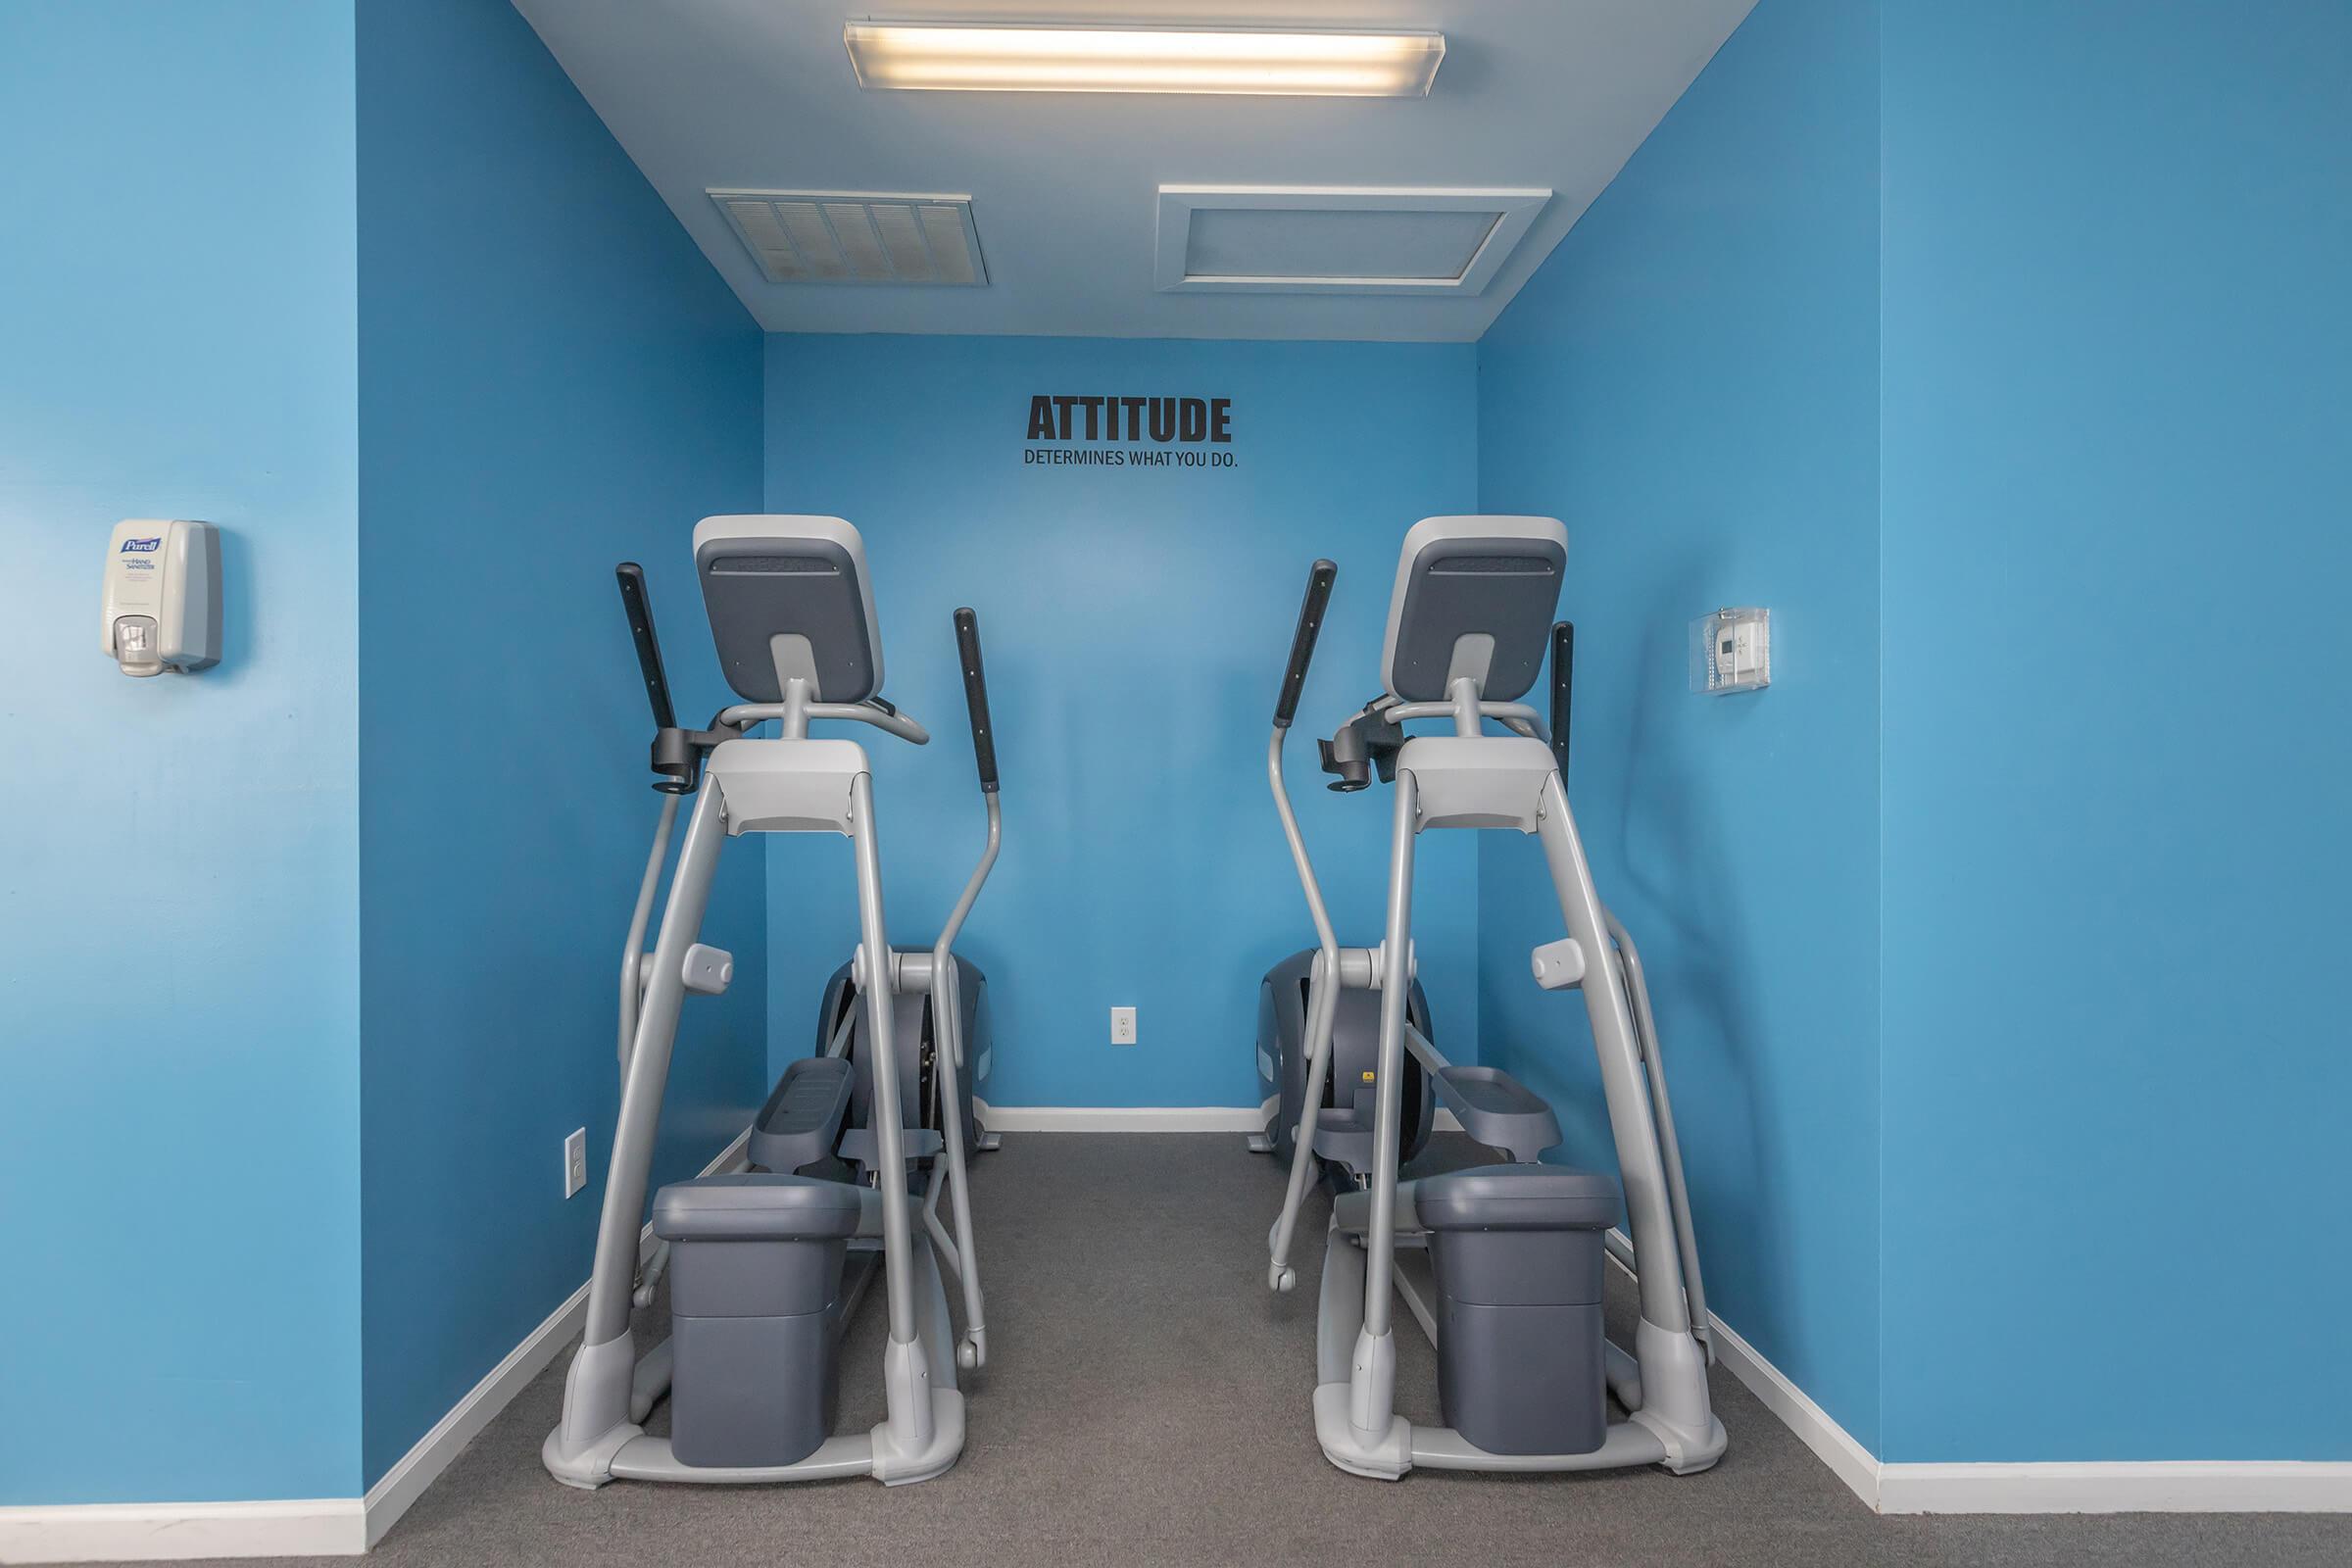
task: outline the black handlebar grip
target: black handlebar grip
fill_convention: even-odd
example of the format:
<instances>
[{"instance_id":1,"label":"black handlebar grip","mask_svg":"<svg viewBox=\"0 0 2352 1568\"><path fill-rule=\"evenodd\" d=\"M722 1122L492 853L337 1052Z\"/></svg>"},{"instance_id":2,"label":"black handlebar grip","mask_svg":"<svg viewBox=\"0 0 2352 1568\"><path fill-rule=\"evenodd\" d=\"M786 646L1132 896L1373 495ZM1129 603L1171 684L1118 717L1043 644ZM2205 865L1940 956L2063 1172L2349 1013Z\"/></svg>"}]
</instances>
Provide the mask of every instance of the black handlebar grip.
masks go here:
<instances>
[{"instance_id":1,"label":"black handlebar grip","mask_svg":"<svg viewBox=\"0 0 2352 1568\"><path fill-rule=\"evenodd\" d=\"M1336 563L1320 558L1312 565L1273 720L1276 728L1291 727L1337 573Z\"/></svg>"},{"instance_id":2,"label":"black handlebar grip","mask_svg":"<svg viewBox=\"0 0 2352 1568\"><path fill-rule=\"evenodd\" d=\"M616 566L615 572L658 731L676 727L675 714L652 617L643 569L636 564L625 562Z\"/></svg>"},{"instance_id":3,"label":"black handlebar grip","mask_svg":"<svg viewBox=\"0 0 2352 1568\"><path fill-rule=\"evenodd\" d=\"M984 794L997 794L999 789L998 768L975 612L968 607L956 610L954 617L980 782Z\"/></svg>"},{"instance_id":4,"label":"black handlebar grip","mask_svg":"<svg viewBox=\"0 0 2352 1568\"><path fill-rule=\"evenodd\" d=\"M1552 674L1550 700L1550 743L1563 783L1569 766L1574 649L1574 627L1572 622L1563 620L1554 624L1551 635Z\"/></svg>"}]
</instances>

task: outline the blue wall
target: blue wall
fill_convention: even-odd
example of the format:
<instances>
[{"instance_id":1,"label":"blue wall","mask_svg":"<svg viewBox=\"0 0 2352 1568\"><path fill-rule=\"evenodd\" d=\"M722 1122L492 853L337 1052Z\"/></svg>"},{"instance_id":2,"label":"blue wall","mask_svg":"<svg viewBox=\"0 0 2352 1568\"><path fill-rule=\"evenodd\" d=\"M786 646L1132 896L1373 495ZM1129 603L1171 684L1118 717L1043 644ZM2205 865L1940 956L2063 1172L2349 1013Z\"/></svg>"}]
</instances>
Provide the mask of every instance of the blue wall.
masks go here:
<instances>
[{"instance_id":1,"label":"blue wall","mask_svg":"<svg viewBox=\"0 0 2352 1568\"><path fill-rule=\"evenodd\" d=\"M1713 1307L1866 1444L1877 1437L1879 1309L1877 308L1877 62L1874 7L1845 0L1764 0L1479 344L1480 509L1560 515L1572 540L1562 609L1579 626L1571 792L1600 891L1642 945L1667 1051ZM1526 950L1560 933L1560 917L1533 845L1491 833L1481 846L1482 1024L1486 1053L1560 1102L1570 1139L1560 1157L1614 1167L1588 1035L1576 998L1545 996L1528 979ZM1706 699L1687 691L1688 622L1727 603L1770 606L1779 637L1775 686L1763 695Z\"/></svg>"},{"instance_id":2,"label":"blue wall","mask_svg":"<svg viewBox=\"0 0 2352 1568\"><path fill-rule=\"evenodd\" d=\"M768 343L768 509L843 515L861 528L874 563L890 695L935 730L927 753L871 738L893 940L927 946L978 855L984 826L953 648L951 611L962 603L980 611L1004 777L1004 852L960 948L989 973L999 1044L991 1102L1017 1105L1243 1105L1256 1102L1251 1048L1257 981L1268 964L1313 940L1262 773L1271 711L1309 562L1324 554L1342 564L1338 594L1292 745L1295 792L1345 942L1377 940L1388 816L1377 796L1337 797L1322 790L1312 741L1378 689L1377 652L1401 533L1420 516L1468 510L1474 498L1473 351L1468 347L980 338L776 337ZM1032 394L1231 397L1233 468L1037 466L1022 462ZM807 1053L822 977L847 956L856 934L846 844L780 840L771 845L773 1054ZM1462 841L1423 858L1418 948L1443 1040L1475 1040L1473 847ZM1139 1006L1139 1046L1107 1045L1109 1006Z\"/></svg>"},{"instance_id":3,"label":"blue wall","mask_svg":"<svg viewBox=\"0 0 2352 1568\"><path fill-rule=\"evenodd\" d=\"M2331 0L2264 4L1889 6L1886 35L1886 1456L1893 1459L2352 1458L2352 1370L2333 1320L2352 1284L2340 1216L2352 1170L2341 1123L2352 1086L2339 988L2340 902L2352 868L2344 797L2352 741L2338 691L2343 586L2352 576L2352 12ZM1950 658L1927 657L1926 628L1949 628Z\"/></svg>"},{"instance_id":4,"label":"blue wall","mask_svg":"<svg viewBox=\"0 0 2352 1568\"><path fill-rule=\"evenodd\" d=\"M1300 806L1348 941L1375 936L1387 813L1317 789L1310 741L1369 693L1397 536L1417 516L1476 508L1564 516L1581 659L1574 792L1604 893L1642 938L1658 992L1718 1309L1871 1448L1892 1461L2351 1456L2352 1375L2326 1324L2352 1278L2321 1206L2348 1187L2329 897L2352 873L2340 790L2352 744L2329 693L2352 453L2352 115L2339 88L2352 24L2335 4L1884 8L1857 0L1765 0L1478 348L760 335L511 8L466 0L85 2L0 13L1 543L24 590L0 622L1 718L32 763L0 772L0 1190L16 1194L8 1250L39 1278L0 1307L11 1365L0 1503L357 1495L580 1281L599 1190L561 1200L555 1150L583 1124L600 1182L614 1111L613 963L658 801L644 785L645 713L609 569L644 560L688 714L721 701L686 548L697 516L762 506L850 516L873 551L896 697L938 732L927 754L873 737L896 937L925 943L967 873L981 829L947 619L959 602L983 611L1005 774L1006 853L964 946L995 977L999 1104L1247 1104L1256 975L1309 934L1261 779L1266 717L1308 559L1335 556L1344 577L1293 751ZM731 997L694 1004L658 1174L695 1169L738 1129L853 935L846 849L807 840L735 855L709 926L741 963ZM1523 951L1558 928L1526 845L1446 835L1424 849L1419 948L1448 1046L1510 1064L1570 1108L1570 1157L1608 1158L1577 1009L1524 980ZM101 541L120 516L178 514L226 529L228 662L198 679L126 680L95 646ZM1232 397L1231 469L1025 466L1035 392ZM1782 635L1771 693L1711 701L1685 691L1686 622L1722 602L1769 603ZM1142 1046L1106 1045L1114 1004L1141 1007Z\"/></svg>"},{"instance_id":5,"label":"blue wall","mask_svg":"<svg viewBox=\"0 0 2352 1568\"><path fill-rule=\"evenodd\" d=\"M659 805L643 763L651 725L611 570L624 557L648 563L675 674L698 692L716 679L694 584L679 563L697 517L758 507L760 479L759 332L516 13L481 0L361 0L359 22L362 805L364 1007L366 1478L371 1482L585 1278L616 1108L615 990L619 951ZM712 901L709 931L740 958L730 996L693 1004L672 1078L656 1181L698 1170L739 1131L764 1086L764 899L758 854L738 853ZM566 1202L560 1184L562 1137L581 1124L588 1129L592 1185Z\"/></svg>"},{"instance_id":6,"label":"blue wall","mask_svg":"<svg viewBox=\"0 0 2352 1568\"><path fill-rule=\"evenodd\" d=\"M0 1423L0 1503L349 1495L359 1491L358 988L352 25L348 10L297 0L196 8L92 2L0 9L0 548L12 589L0 624L0 725L8 736L0 795L0 1180L12 1285L0 1295L7 1416ZM132 515L205 517L224 529L225 663L195 678L126 679L98 646L101 571L110 526Z\"/></svg>"}]
</instances>

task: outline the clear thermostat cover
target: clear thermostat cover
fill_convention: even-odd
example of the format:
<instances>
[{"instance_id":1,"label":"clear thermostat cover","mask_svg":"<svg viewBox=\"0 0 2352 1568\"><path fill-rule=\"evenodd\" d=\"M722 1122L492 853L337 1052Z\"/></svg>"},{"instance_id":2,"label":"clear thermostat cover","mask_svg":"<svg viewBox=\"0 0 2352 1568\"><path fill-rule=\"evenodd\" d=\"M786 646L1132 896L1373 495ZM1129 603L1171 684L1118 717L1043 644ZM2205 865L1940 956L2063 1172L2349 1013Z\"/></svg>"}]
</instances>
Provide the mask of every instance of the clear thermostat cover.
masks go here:
<instances>
[{"instance_id":1,"label":"clear thermostat cover","mask_svg":"<svg viewBox=\"0 0 2352 1568\"><path fill-rule=\"evenodd\" d=\"M1717 695L1760 689L1770 684L1770 631L1769 611L1761 608L1724 608L1691 622L1690 661L1690 688L1695 693Z\"/></svg>"}]
</instances>

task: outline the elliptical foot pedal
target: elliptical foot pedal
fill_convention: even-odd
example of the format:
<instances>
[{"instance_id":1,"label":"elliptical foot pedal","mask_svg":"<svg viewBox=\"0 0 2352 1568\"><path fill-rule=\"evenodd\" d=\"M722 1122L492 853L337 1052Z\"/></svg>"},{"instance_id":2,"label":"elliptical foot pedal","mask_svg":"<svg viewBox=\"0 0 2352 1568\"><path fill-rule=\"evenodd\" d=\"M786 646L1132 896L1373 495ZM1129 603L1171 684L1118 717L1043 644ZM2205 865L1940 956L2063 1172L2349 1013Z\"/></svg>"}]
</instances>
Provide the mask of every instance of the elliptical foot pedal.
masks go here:
<instances>
[{"instance_id":1,"label":"elliptical foot pedal","mask_svg":"<svg viewBox=\"0 0 2352 1568\"><path fill-rule=\"evenodd\" d=\"M842 1135L838 1146L841 1158L869 1171L878 1165L879 1157L875 1136L870 1128L855 1128ZM944 1147L943 1134L935 1129L908 1128L902 1131L903 1153L908 1165L918 1165L939 1156Z\"/></svg>"},{"instance_id":2,"label":"elliptical foot pedal","mask_svg":"<svg viewBox=\"0 0 2352 1568\"><path fill-rule=\"evenodd\" d=\"M1358 1177L1363 1177L1374 1167L1375 1128L1359 1120L1354 1106L1332 1106L1319 1109L1311 1143L1312 1151L1317 1156L1340 1164Z\"/></svg>"},{"instance_id":3,"label":"elliptical foot pedal","mask_svg":"<svg viewBox=\"0 0 2352 1568\"><path fill-rule=\"evenodd\" d=\"M1518 1161L1534 1161L1544 1152L1562 1143L1561 1130L1550 1104L1498 1067L1448 1065L1436 1075L1439 1093L1469 1135L1484 1145L1502 1151Z\"/></svg>"},{"instance_id":4,"label":"elliptical foot pedal","mask_svg":"<svg viewBox=\"0 0 2352 1568\"><path fill-rule=\"evenodd\" d=\"M850 1104L855 1075L854 1063L844 1057L814 1056L796 1060L787 1069L755 1121L746 1151L752 1166L787 1175L829 1156Z\"/></svg>"}]
</instances>

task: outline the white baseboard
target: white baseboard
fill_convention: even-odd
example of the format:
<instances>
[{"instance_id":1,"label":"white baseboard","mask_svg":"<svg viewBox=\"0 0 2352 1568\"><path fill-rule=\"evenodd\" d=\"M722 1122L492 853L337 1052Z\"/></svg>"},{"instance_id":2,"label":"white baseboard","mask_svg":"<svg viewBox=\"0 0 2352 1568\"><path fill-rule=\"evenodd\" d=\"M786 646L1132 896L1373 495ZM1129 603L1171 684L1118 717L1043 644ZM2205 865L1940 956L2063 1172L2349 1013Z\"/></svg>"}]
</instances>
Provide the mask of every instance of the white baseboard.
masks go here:
<instances>
[{"instance_id":1,"label":"white baseboard","mask_svg":"<svg viewBox=\"0 0 2352 1568\"><path fill-rule=\"evenodd\" d=\"M366 1545L374 1545L477 1435L582 1331L590 1285L586 1281L489 1372L368 1491L366 1497ZM748 1127L701 1171L707 1176L743 1167L750 1134ZM640 1258L652 1245L650 1224L640 1234Z\"/></svg>"},{"instance_id":2,"label":"white baseboard","mask_svg":"<svg viewBox=\"0 0 2352 1568\"><path fill-rule=\"evenodd\" d=\"M581 1330L589 1286L586 1282L516 1346L360 1498L0 1507L0 1563L15 1564L362 1554L377 1543L456 1457ZM739 1168L745 1163L748 1129L704 1169L705 1176ZM651 1245L648 1226L640 1246Z\"/></svg>"},{"instance_id":3,"label":"white baseboard","mask_svg":"<svg viewBox=\"0 0 2352 1568\"><path fill-rule=\"evenodd\" d=\"M2042 1514L2138 1512L2352 1512L2352 1462L2248 1461L2190 1461L1916 1463L1884 1463L1722 1319L1709 1312L1718 1359L1858 1497L1880 1514Z\"/></svg>"},{"instance_id":4,"label":"white baseboard","mask_svg":"<svg viewBox=\"0 0 2352 1568\"><path fill-rule=\"evenodd\" d=\"M1850 1490L1867 1504L1878 1508L1881 1462L1816 1402L1718 1316L1709 1313L1718 1359Z\"/></svg>"},{"instance_id":5,"label":"white baseboard","mask_svg":"<svg viewBox=\"0 0 2352 1568\"><path fill-rule=\"evenodd\" d=\"M151 1503L0 1507L0 1564L199 1559L258 1555L280 1556L356 1555L368 1549L363 1500L352 1497L223 1502Z\"/></svg>"},{"instance_id":6,"label":"white baseboard","mask_svg":"<svg viewBox=\"0 0 2352 1568\"><path fill-rule=\"evenodd\" d=\"M1075 1133L1129 1132L1250 1134L1263 1130L1260 1112L1251 1106L1140 1107L997 1106L979 1102L980 1115L991 1132L1053 1132Z\"/></svg>"},{"instance_id":7,"label":"white baseboard","mask_svg":"<svg viewBox=\"0 0 2352 1568\"><path fill-rule=\"evenodd\" d=\"M1710 1313L1719 1360L1867 1505L1882 1513L2352 1512L2352 1462L2197 1461L1994 1463L1883 1463L1719 1316ZM585 1283L467 1393L363 1498L0 1507L0 1564L173 1560L224 1557L358 1555L371 1547L478 1434L555 1358L582 1325L588 1289ZM998 1131L1250 1133L1262 1130L1262 1113L1256 1107L983 1107L990 1127ZM748 1131L706 1166L704 1175L741 1167Z\"/></svg>"},{"instance_id":8,"label":"white baseboard","mask_svg":"<svg viewBox=\"0 0 2352 1568\"><path fill-rule=\"evenodd\" d=\"M1268 1111L1263 1107L1122 1107L995 1106L975 1101L981 1117L992 1132L1135 1132L1253 1134L1263 1131ZM1442 1106L1436 1111L1435 1130L1460 1131L1460 1124L1451 1111Z\"/></svg>"},{"instance_id":9,"label":"white baseboard","mask_svg":"<svg viewBox=\"0 0 2352 1568\"><path fill-rule=\"evenodd\" d=\"M372 1547L479 1433L549 1364L583 1327L589 1287L586 1281L446 1413L365 1495L366 1546Z\"/></svg>"},{"instance_id":10,"label":"white baseboard","mask_svg":"<svg viewBox=\"0 0 2352 1568\"><path fill-rule=\"evenodd\" d=\"M2352 1512L2352 1462L2244 1461L2141 1461L2133 1462L1951 1463L1890 1463L1880 1466L1877 1508L1886 1514L2032 1514L2147 1512Z\"/></svg>"},{"instance_id":11,"label":"white baseboard","mask_svg":"<svg viewBox=\"0 0 2352 1568\"><path fill-rule=\"evenodd\" d=\"M1786 1425L1844 1485L1873 1509L1878 1507L1880 1461L1818 1404L1715 1313L1707 1313L1718 1361ZM1630 1245L1630 1240L1621 1228L1612 1228L1611 1241ZM1612 1250L1607 1258L1631 1277L1632 1273Z\"/></svg>"}]
</instances>

